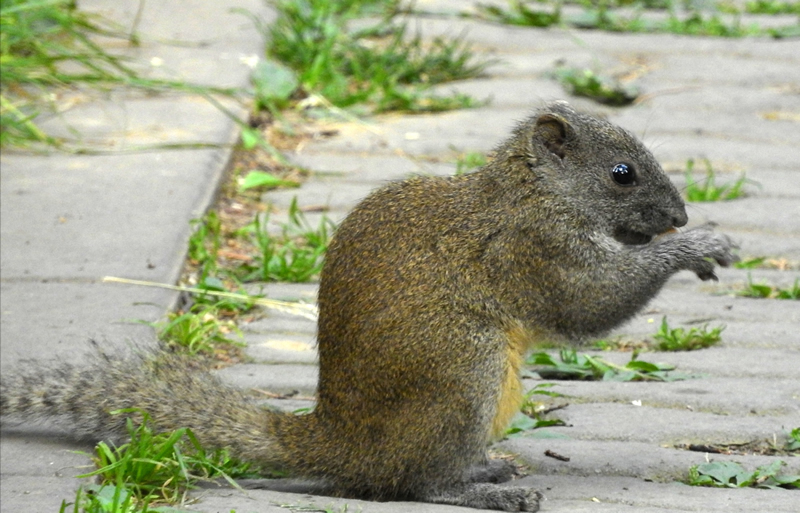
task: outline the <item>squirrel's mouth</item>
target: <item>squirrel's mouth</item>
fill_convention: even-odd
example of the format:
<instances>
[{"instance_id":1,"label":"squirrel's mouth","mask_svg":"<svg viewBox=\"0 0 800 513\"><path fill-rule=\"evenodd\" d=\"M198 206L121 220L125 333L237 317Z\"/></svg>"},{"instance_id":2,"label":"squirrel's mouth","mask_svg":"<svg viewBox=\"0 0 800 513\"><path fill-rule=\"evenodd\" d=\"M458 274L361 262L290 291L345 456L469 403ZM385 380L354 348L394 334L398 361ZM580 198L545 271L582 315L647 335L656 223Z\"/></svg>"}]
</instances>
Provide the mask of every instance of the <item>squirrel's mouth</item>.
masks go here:
<instances>
[{"instance_id":1,"label":"squirrel's mouth","mask_svg":"<svg viewBox=\"0 0 800 513\"><path fill-rule=\"evenodd\" d=\"M619 243L630 245L644 245L650 243L654 238L662 236L666 234L678 232L675 227L671 227L660 234L653 235L621 228L616 229L613 236Z\"/></svg>"},{"instance_id":2,"label":"squirrel's mouth","mask_svg":"<svg viewBox=\"0 0 800 513\"><path fill-rule=\"evenodd\" d=\"M617 228L614 232L614 239L623 244L630 245L645 245L652 241L655 236L630 230L622 229Z\"/></svg>"}]
</instances>

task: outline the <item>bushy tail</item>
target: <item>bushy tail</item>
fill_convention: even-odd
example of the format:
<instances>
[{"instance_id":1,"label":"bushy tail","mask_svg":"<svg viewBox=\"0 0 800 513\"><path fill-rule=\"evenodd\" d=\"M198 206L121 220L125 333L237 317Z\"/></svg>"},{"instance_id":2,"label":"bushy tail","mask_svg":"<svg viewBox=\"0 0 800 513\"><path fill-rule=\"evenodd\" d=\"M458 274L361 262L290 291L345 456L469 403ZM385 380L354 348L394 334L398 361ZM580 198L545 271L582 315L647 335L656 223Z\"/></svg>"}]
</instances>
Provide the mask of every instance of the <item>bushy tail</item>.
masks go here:
<instances>
[{"instance_id":1,"label":"bushy tail","mask_svg":"<svg viewBox=\"0 0 800 513\"><path fill-rule=\"evenodd\" d=\"M4 418L26 421L56 420L81 438L118 441L127 439L126 419L142 420L139 413L112 414L115 410L134 409L148 412L153 428L159 431L168 431L185 427L190 428L205 449L227 448L233 457L277 468L283 467L282 451L271 435L276 423L282 423L288 414L271 411L254 404L239 390L226 386L208 372L197 369L197 363L188 357L167 352L142 352L129 356L96 354L88 364L76 365L64 363L42 367L41 362L30 362L17 372L5 374L0 381L0 414Z\"/></svg>"}]
</instances>

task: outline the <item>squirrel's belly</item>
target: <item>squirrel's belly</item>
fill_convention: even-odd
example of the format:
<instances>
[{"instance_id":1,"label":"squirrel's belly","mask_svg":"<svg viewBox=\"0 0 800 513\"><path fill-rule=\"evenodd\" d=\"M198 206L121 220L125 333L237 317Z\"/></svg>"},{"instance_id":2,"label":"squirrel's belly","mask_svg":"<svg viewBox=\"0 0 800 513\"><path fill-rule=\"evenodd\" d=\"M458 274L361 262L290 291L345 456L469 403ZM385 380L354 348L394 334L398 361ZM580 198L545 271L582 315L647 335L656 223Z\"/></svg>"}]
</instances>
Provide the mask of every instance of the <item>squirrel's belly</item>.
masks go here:
<instances>
[{"instance_id":1,"label":"squirrel's belly","mask_svg":"<svg viewBox=\"0 0 800 513\"><path fill-rule=\"evenodd\" d=\"M526 354L535 341L535 336L520 323L516 323L504 332L507 342L505 367L495 415L489 436L491 440L498 440L503 437L507 428L515 414L519 411L523 400L523 389L520 377L520 373Z\"/></svg>"}]
</instances>

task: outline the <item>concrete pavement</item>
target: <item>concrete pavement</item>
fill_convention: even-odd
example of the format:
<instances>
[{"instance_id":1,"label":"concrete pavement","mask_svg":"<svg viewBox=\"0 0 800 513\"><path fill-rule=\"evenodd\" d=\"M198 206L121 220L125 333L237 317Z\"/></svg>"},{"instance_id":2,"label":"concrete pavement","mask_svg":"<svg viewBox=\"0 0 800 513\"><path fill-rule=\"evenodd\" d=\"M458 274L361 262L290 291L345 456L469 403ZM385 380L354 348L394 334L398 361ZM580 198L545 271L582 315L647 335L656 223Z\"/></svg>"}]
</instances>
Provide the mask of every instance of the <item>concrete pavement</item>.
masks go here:
<instances>
[{"instance_id":1,"label":"concrete pavement","mask_svg":"<svg viewBox=\"0 0 800 513\"><path fill-rule=\"evenodd\" d=\"M479 52L501 59L482 78L442 87L493 99L479 109L424 116L390 115L343 127L337 137L310 143L287 157L315 172L301 189L269 192L263 199L284 210L296 194L300 204L328 204L338 220L369 190L411 173L452 174L454 151L489 151L521 118L542 102L567 96L547 75L557 61L635 76L647 100L624 109L606 109L572 97L570 103L601 112L642 137L680 186L687 158L709 158L720 181L733 180L742 172L761 185L748 187L748 198L724 203L689 205L691 224L712 220L742 244L742 254L800 261L800 40L698 38L519 28L428 15L412 23L429 36L466 33ZM725 292L746 281L746 270L722 270L719 284L702 283L686 272L675 277L648 309L617 333L634 337L653 333L664 314L673 326L699 322L726 325L721 346L692 353L646 353L642 359L675 363L681 371L705 374L704 378L672 383L559 382L555 390L569 395L570 406L555 413L571 427L551 428L499 444L532 466L531 475L520 481L544 492L543 512L795 511L800 500L796 491L698 489L676 483L691 465L705 462L706 454L675 449L679 443L732 443L768 438L800 425L800 310L796 302L733 297ZM118 345L151 340L151 329L127 320L155 320L175 303L174 293L99 283L106 274L174 283L182 266L192 220L210 204L230 152L223 148L93 156L2 156L0 273L2 371L22 358L79 360L88 348L87 338ZM245 85L249 70L238 57L261 53L261 38L244 17L228 12L235 5L263 14L265 7L256 0L217 1L147 3L141 28L154 36L132 54L144 68L157 56L166 63L152 73L177 73L193 81L230 86ZM121 149L155 141L209 141L225 144L236 140L236 125L203 101L190 95L149 97L117 91L106 99L74 108L68 120L88 138ZM63 499L72 499L85 458L69 451L90 449L67 438L4 428L1 439L0 508L1 512L54 512ZM222 378L239 386L312 395L316 380L313 322L273 313L243 328L253 362L223 369ZM274 490L202 489L189 509L204 512L273 512L289 506L366 512L467 511L461 508L407 503L372 503L291 493ZM271 298L313 297L314 286L277 284L266 287ZM81 5L113 15L123 23L132 19L133 9L98 0ZM756 270L753 277L788 287L800 274L795 271ZM737 460L749 468L773 460L769 457L710 455L715 460ZM463 7L463 2L417 1L418 8L445 10ZM166 46L158 38L202 41L194 48ZM546 448L570 457L567 463L543 456ZM786 456L789 471L800 472L798 457ZM305 404L300 401L271 401L291 410ZM629 354L603 353L604 358L626 362Z\"/></svg>"}]
</instances>

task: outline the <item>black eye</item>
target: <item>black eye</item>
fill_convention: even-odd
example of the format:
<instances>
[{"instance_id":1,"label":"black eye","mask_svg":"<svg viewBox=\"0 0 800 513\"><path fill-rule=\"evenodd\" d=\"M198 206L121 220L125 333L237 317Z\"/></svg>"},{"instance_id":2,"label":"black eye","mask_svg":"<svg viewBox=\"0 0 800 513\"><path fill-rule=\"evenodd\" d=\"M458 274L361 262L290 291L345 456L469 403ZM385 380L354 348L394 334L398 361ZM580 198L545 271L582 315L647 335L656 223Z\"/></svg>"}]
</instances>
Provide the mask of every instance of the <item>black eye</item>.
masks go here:
<instances>
[{"instance_id":1,"label":"black eye","mask_svg":"<svg viewBox=\"0 0 800 513\"><path fill-rule=\"evenodd\" d=\"M619 185L627 187L637 185L637 179L634 167L631 165L620 163L614 166L611 171L611 175L614 181Z\"/></svg>"}]
</instances>

